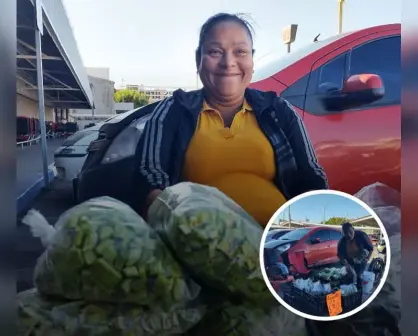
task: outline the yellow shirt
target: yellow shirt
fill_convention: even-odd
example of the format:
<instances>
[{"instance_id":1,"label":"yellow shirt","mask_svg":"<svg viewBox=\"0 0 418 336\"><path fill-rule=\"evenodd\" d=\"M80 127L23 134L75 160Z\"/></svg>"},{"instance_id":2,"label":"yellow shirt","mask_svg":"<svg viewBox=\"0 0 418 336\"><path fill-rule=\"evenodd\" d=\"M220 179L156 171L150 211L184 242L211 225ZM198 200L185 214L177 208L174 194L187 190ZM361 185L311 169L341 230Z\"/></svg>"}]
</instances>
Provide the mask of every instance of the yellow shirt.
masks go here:
<instances>
[{"instance_id":1,"label":"yellow shirt","mask_svg":"<svg viewBox=\"0 0 418 336\"><path fill-rule=\"evenodd\" d=\"M199 117L197 127L185 155L185 162L183 168L183 176L185 180L210 186L217 188L236 202L263 226L265 226L278 208L286 202L285 198L273 183L276 170L273 150L267 138L259 127L251 107L245 102L242 109L236 114L230 128L225 128L223 120L219 112L213 109L205 103Z\"/></svg>"}]
</instances>

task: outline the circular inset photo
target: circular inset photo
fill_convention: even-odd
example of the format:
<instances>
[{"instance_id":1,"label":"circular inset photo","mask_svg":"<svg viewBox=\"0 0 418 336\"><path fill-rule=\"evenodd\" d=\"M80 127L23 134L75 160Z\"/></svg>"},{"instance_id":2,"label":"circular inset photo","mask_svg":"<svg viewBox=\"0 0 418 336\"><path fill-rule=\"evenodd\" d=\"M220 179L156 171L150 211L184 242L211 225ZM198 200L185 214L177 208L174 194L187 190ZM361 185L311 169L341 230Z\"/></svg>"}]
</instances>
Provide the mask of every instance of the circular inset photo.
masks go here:
<instances>
[{"instance_id":1,"label":"circular inset photo","mask_svg":"<svg viewBox=\"0 0 418 336\"><path fill-rule=\"evenodd\" d=\"M278 209L267 225L263 235L260 247L260 263L264 279L270 291L281 304L294 313L305 318L320 321L333 321L348 317L362 310L377 296L384 284L388 275L391 255L387 232L379 218L370 207L360 200L346 193L330 190L308 192L292 199Z\"/></svg>"}]
</instances>

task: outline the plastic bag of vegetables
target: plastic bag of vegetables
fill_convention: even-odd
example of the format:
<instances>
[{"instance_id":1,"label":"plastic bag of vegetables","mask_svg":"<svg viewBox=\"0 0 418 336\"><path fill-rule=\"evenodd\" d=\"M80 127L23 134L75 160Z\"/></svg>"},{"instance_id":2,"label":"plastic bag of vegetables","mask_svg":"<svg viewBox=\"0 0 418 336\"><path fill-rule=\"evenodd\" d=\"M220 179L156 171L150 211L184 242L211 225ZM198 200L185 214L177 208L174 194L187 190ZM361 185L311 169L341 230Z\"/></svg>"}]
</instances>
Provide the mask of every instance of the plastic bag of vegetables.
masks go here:
<instances>
[{"instance_id":1,"label":"plastic bag of vegetables","mask_svg":"<svg viewBox=\"0 0 418 336\"><path fill-rule=\"evenodd\" d=\"M108 336L129 335L141 336L162 335L174 335L183 334L200 321L206 310L203 306L184 307L165 312L157 310L152 310L131 304L113 304L107 303L91 304L80 301L68 301L56 299L45 298L35 290L30 290L18 294L17 301L17 336L49 336L80 335L99 336L104 335Z\"/></svg>"},{"instance_id":2,"label":"plastic bag of vegetables","mask_svg":"<svg viewBox=\"0 0 418 336\"><path fill-rule=\"evenodd\" d=\"M33 234L41 239L46 249L39 259L35 268L34 283L39 292L46 295L53 295L73 300L108 302L127 302L151 306L157 303L164 307L168 307L190 301L197 297L201 288L186 276L158 235L148 224L127 205L109 197L102 197L87 201L70 209L60 217L55 227L50 226L42 215L33 209L22 221L31 227Z\"/></svg>"},{"instance_id":3,"label":"plastic bag of vegetables","mask_svg":"<svg viewBox=\"0 0 418 336\"><path fill-rule=\"evenodd\" d=\"M185 182L165 189L153 203L148 211L148 223L158 231L163 239L180 261L185 265L188 272L201 284L232 294L236 294L259 302L265 299L270 301L275 302L265 283L260 270L259 255L259 248L262 235L262 228L237 204L217 189L189 182Z\"/></svg>"},{"instance_id":4,"label":"plastic bag of vegetables","mask_svg":"<svg viewBox=\"0 0 418 336\"><path fill-rule=\"evenodd\" d=\"M275 307L270 309L256 308L251 304L248 303L240 305L235 305L228 302L212 307L199 323L187 333L187 336L259 336L257 335L270 336L282 335L289 336L308 336L305 324L305 319L298 316L289 311L277 303Z\"/></svg>"}]
</instances>

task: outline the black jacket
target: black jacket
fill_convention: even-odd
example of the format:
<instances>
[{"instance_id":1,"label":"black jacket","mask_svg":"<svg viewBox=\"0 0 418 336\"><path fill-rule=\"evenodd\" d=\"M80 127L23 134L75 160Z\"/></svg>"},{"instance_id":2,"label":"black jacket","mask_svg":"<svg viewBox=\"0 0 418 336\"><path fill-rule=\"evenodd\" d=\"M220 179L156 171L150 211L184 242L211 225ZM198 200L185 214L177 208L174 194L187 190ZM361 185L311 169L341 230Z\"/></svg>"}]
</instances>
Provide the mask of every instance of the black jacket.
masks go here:
<instances>
[{"instance_id":1,"label":"black jacket","mask_svg":"<svg viewBox=\"0 0 418 336\"><path fill-rule=\"evenodd\" d=\"M139 141L136 153L136 187L139 204L143 204L146 196L153 189L162 189L181 182L181 172L186 151L196 128L199 114L203 106L204 98L203 90L199 90L188 92L181 90L176 90L172 97L166 98L158 104L146 125ZM270 142L274 151L276 168L275 184L287 199L294 197L307 191L324 189L328 188L327 178L322 168L318 163L315 153L301 119L290 104L273 92L265 92L252 89L246 89L245 98L252 107L260 127Z\"/></svg>"},{"instance_id":2,"label":"black jacket","mask_svg":"<svg viewBox=\"0 0 418 336\"><path fill-rule=\"evenodd\" d=\"M355 234L354 239L360 251L364 249L370 252L372 252L374 248L369 237L368 236L365 232L359 230L355 230ZM337 253L340 260L345 260L350 261L347 254L347 239L344 235L340 240L338 244Z\"/></svg>"}]
</instances>

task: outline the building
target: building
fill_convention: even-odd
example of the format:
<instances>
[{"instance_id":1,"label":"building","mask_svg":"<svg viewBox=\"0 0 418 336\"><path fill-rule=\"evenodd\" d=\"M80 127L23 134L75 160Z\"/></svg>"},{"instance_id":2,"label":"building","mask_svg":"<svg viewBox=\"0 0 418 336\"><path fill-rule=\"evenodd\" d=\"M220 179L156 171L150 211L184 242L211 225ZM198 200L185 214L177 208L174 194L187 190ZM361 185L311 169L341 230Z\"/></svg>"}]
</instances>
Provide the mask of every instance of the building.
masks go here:
<instances>
[{"instance_id":1,"label":"building","mask_svg":"<svg viewBox=\"0 0 418 336\"><path fill-rule=\"evenodd\" d=\"M115 115L114 106L114 82L106 79L96 77L89 75L88 77L91 90L93 95L94 103L94 109L72 109L70 112L71 116L75 116L78 114L86 115L87 114L94 115Z\"/></svg>"},{"instance_id":2,"label":"building","mask_svg":"<svg viewBox=\"0 0 418 336\"><path fill-rule=\"evenodd\" d=\"M93 104L93 95L89 83L86 71L82 62L71 27L61 0L42 0L44 31L42 38L43 77L45 106L45 121L56 121L60 118L68 119L69 109L79 108L88 110ZM33 0L17 0L17 54L16 58L17 68L16 80L17 96L17 108L16 115L31 118L39 118L36 56L34 25L36 21Z\"/></svg>"},{"instance_id":3,"label":"building","mask_svg":"<svg viewBox=\"0 0 418 336\"><path fill-rule=\"evenodd\" d=\"M86 72L87 70L88 75L98 78L104 79L106 80L110 80L110 70L109 68L101 67L86 67Z\"/></svg>"},{"instance_id":4,"label":"building","mask_svg":"<svg viewBox=\"0 0 418 336\"><path fill-rule=\"evenodd\" d=\"M364 231L369 234L380 234L381 231L378 223L372 215L366 216L354 219L350 219L349 222L353 224L355 228ZM283 228L289 229L287 228L293 229L306 227L310 227L314 226L315 227L319 226L330 227L341 228L341 225L334 225L315 223L308 222L304 221L300 221L292 220L291 221L282 219L277 219L279 220L270 227L273 229Z\"/></svg>"},{"instance_id":5,"label":"building","mask_svg":"<svg viewBox=\"0 0 418 336\"><path fill-rule=\"evenodd\" d=\"M134 103L130 102L129 103L125 102L114 103L115 109L115 114L120 114L134 109Z\"/></svg>"},{"instance_id":6,"label":"building","mask_svg":"<svg viewBox=\"0 0 418 336\"><path fill-rule=\"evenodd\" d=\"M149 102L149 103L153 103L154 102L159 101L172 95L175 90L179 89L178 87L174 88L160 87L151 87L143 85L139 85L127 84L124 88L124 89L137 91L141 93L144 93L147 98L148 96ZM191 89L189 88L181 88L186 91Z\"/></svg>"}]
</instances>

